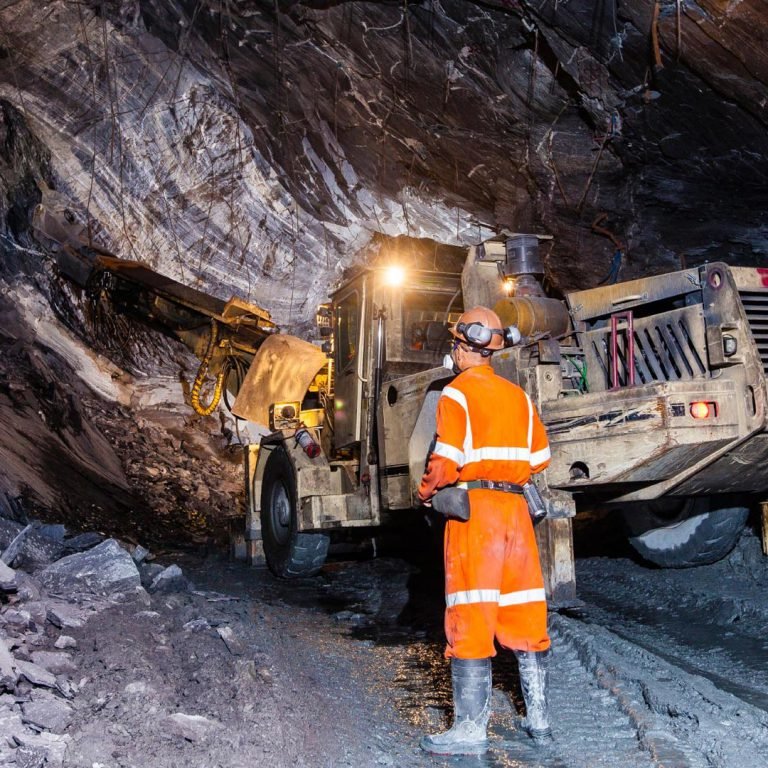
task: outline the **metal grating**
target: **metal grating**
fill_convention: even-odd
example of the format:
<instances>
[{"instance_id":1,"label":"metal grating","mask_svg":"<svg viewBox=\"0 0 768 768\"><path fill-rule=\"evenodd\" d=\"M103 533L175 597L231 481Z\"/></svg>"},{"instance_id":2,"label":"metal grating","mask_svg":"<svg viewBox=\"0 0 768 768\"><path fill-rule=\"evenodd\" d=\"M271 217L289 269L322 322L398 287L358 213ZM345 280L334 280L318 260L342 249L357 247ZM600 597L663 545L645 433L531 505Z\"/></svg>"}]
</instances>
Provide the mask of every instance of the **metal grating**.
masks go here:
<instances>
[{"instance_id":1,"label":"metal grating","mask_svg":"<svg viewBox=\"0 0 768 768\"><path fill-rule=\"evenodd\" d=\"M768 375L768 292L746 291L738 291L763 366L764 372Z\"/></svg>"},{"instance_id":2,"label":"metal grating","mask_svg":"<svg viewBox=\"0 0 768 768\"><path fill-rule=\"evenodd\" d=\"M635 384L640 385L655 382L689 380L706 376L708 371L704 357L704 333L700 313L697 308L685 308L646 318L635 318L634 323L634 352ZM591 391L612 388L611 328L601 328L587 333L589 356L588 364L591 369L590 386ZM618 380L620 386L627 386L629 382L627 330L625 325L618 330ZM601 381L597 383L595 373L596 367L601 373Z\"/></svg>"}]
</instances>

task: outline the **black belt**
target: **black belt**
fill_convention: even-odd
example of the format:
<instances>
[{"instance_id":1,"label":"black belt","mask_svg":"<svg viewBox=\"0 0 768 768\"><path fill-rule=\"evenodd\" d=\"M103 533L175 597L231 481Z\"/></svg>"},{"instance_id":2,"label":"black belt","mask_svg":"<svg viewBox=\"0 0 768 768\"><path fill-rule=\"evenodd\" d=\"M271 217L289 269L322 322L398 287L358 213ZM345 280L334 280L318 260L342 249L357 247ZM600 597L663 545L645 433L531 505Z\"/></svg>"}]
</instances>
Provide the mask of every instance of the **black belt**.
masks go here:
<instances>
[{"instance_id":1,"label":"black belt","mask_svg":"<svg viewBox=\"0 0 768 768\"><path fill-rule=\"evenodd\" d=\"M458 487L463 487L469 490L474 489L487 489L500 491L510 493L523 494L523 487L506 481L496 481L482 479L478 480L467 481L458 483Z\"/></svg>"}]
</instances>

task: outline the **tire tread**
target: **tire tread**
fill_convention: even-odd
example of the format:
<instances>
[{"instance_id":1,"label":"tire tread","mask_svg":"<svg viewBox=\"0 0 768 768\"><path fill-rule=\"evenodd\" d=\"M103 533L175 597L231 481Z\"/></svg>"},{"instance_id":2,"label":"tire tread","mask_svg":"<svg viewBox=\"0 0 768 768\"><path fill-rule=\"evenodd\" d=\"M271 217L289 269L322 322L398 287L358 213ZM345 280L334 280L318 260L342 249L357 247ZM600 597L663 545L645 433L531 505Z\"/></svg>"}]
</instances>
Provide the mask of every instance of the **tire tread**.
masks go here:
<instances>
[{"instance_id":1,"label":"tire tread","mask_svg":"<svg viewBox=\"0 0 768 768\"><path fill-rule=\"evenodd\" d=\"M703 513L701 522L689 539L680 545L667 548L649 546L642 535L631 536L629 540L631 545L642 558L658 566L669 568L685 568L714 563L727 555L733 548L746 523L749 509L745 507L727 507ZM666 527L671 528L675 526L660 526L652 530L661 531Z\"/></svg>"}]
</instances>

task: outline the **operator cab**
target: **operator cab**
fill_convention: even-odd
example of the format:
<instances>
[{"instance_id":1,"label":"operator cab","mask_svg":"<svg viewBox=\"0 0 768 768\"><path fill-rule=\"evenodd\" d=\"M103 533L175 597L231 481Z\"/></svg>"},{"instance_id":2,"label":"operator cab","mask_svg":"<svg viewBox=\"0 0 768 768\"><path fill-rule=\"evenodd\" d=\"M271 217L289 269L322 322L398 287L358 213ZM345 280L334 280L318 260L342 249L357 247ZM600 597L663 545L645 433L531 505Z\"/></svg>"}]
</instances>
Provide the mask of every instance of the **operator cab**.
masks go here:
<instances>
[{"instance_id":1,"label":"operator cab","mask_svg":"<svg viewBox=\"0 0 768 768\"><path fill-rule=\"evenodd\" d=\"M463 311L460 287L460 276L426 274L413 276L417 284L402 291L391 292L388 304L384 304L388 329L386 340L385 371L391 376L403 373L402 366L408 363L414 372L427 369L441 364L443 356L451 350L451 338L450 329ZM400 370L394 372L396 362Z\"/></svg>"},{"instance_id":2,"label":"operator cab","mask_svg":"<svg viewBox=\"0 0 768 768\"><path fill-rule=\"evenodd\" d=\"M403 282L394 281L392 269L373 267L364 270L340 287L332 296L334 364L335 368L334 399L335 442L337 448L360 441L363 431L364 397L369 396L370 386L377 376L380 382L441 366L445 354L450 352L450 329L463 311L460 273L441 272L415 269L403 274ZM381 369L376 365L380 355Z\"/></svg>"}]
</instances>

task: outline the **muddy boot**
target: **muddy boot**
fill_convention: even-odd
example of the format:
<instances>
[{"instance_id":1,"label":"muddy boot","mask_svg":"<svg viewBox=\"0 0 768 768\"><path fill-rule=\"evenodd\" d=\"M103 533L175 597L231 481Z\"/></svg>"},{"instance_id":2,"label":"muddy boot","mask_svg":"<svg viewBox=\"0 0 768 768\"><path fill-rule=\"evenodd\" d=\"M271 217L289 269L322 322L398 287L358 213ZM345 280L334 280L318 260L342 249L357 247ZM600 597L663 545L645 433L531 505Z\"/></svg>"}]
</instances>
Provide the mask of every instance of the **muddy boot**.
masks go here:
<instances>
[{"instance_id":1,"label":"muddy boot","mask_svg":"<svg viewBox=\"0 0 768 768\"><path fill-rule=\"evenodd\" d=\"M440 734L424 736L419 744L423 750L434 754L451 755L483 754L488 750L487 727L490 714L490 708L492 683L490 658L465 660L453 658L451 663L454 709L454 723L451 729Z\"/></svg>"},{"instance_id":2,"label":"muddy boot","mask_svg":"<svg viewBox=\"0 0 768 768\"><path fill-rule=\"evenodd\" d=\"M518 651L514 651L518 663L521 686L526 707L526 716L521 726L531 738L538 742L552 741L552 733L549 725L547 697L547 660L548 652Z\"/></svg>"}]
</instances>

